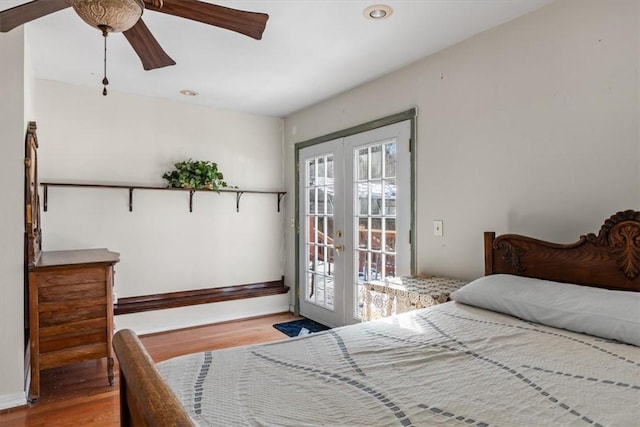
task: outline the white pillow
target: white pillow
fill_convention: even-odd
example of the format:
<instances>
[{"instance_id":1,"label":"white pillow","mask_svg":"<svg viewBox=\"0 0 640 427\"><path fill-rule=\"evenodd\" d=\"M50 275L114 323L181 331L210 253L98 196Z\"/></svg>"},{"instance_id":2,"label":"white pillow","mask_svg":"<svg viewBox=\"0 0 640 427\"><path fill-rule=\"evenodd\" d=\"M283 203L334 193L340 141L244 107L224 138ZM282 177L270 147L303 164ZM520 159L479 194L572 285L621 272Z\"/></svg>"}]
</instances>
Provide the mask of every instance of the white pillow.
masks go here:
<instances>
[{"instance_id":1,"label":"white pillow","mask_svg":"<svg viewBox=\"0 0 640 427\"><path fill-rule=\"evenodd\" d=\"M503 274L497 274L479 278L451 294L451 299L457 302L511 315L523 319L546 325L624 342L632 345L640 346L640 292L617 291Z\"/></svg>"}]
</instances>

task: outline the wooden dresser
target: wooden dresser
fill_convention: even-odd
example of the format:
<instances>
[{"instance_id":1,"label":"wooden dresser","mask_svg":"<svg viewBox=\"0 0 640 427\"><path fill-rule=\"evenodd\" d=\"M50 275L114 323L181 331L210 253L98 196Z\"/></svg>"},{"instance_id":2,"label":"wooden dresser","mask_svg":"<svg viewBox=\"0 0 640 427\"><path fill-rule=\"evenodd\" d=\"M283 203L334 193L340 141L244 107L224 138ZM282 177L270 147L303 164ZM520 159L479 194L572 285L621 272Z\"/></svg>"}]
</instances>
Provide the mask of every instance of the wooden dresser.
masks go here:
<instances>
[{"instance_id":1,"label":"wooden dresser","mask_svg":"<svg viewBox=\"0 0 640 427\"><path fill-rule=\"evenodd\" d=\"M106 357L107 361L107 376L109 383L113 386L113 353L112 346L113 324L113 307L112 294L114 266L119 260L119 254L105 249L87 249L64 251L43 251L35 263L29 266L29 328L31 359L31 383L28 397L32 402L40 396L40 370Z\"/></svg>"}]
</instances>

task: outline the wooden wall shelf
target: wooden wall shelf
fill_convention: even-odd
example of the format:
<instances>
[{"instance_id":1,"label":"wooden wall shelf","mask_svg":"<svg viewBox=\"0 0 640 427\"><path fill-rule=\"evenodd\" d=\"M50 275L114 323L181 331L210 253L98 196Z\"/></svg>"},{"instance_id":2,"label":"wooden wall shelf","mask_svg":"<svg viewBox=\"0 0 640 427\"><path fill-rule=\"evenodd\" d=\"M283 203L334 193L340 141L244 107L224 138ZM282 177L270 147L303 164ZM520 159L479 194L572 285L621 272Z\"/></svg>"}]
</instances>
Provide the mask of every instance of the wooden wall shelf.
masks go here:
<instances>
[{"instance_id":1,"label":"wooden wall shelf","mask_svg":"<svg viewBox=\"0 0 640 427\"><path fill-rule=\"evenodd\" d=\"M64 187L87 188L110 189L126 189L129 193L129 212L133 212L133 194L134 190L152 190L175 191L189 192L189 212L193 212L193 197L196 192L202 192L215 193L215 191L206 189L173 188L148 185L103 184L52 182L48 181L39 183L43 188L43 198L44 196L43 209L46 213L48 209L48 191L49 187ZM239 212L240 200L243 194L247 193L252 194L273 194L277 196L277 211L280 212L281 200L287 192L281 191L251 190L247 190L234 188L219 189L219 193L235 193L236 197L236 211Z\"/></svg>"}]
</instances>

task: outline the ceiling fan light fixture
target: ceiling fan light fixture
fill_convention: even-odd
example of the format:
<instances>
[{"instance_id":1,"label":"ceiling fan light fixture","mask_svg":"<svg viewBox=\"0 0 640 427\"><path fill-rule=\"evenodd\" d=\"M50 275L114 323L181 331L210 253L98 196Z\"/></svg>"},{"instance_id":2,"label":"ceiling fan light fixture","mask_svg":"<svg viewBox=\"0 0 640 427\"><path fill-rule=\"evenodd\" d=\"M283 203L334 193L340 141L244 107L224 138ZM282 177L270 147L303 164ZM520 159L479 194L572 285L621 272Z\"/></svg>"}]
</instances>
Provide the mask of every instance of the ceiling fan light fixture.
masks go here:
<instances>
[{"instance_id":1,"label":"ceiling fan light fixture","mask_svg":"<svg viewBox=\"0 0 640 427\"><path fill-rule=\"evenodd\" d=\"M76 13L89 25L102 31L106 28L108 32L122 32L128 30L136 24L142 15L144 8L144 4L143 0L72 0L71 3Z\"/></svg>"},{"instance_id":2,"label":"ceiling fan light fixture","mask_svg":"<svg viewBox=\"0 0 640 427\"><path fill-rule=\"evenodd\" d=\"M363 11L363 15L368 19L375 20L380 20L389 18L393 14L393 10L390 6L382 4L377 4L368 7Z\"/></svg>"}]
</instances>

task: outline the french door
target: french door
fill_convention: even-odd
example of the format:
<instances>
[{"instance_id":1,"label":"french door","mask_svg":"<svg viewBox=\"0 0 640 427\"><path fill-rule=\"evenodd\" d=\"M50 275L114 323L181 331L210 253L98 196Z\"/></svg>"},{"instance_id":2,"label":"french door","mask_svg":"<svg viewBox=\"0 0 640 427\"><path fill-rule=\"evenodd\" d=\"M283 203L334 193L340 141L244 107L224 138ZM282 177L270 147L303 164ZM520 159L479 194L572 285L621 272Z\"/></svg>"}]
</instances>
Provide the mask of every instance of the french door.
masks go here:
<instances>
[{"instance_id":1,"label":"french door","mask_svg":"<svg viewBox=\"0 0 640 427\"><path fill-rule=\"evenodd\" d=\"M300 150L299 161L299 219L300 223L299 242L299 300L300 314L330 326L338 326L359 322L362 315L364 300L364 282L372 280L382 280L386 277L410 274L411 266L410 230L411 224L411 165L410 146L411 122L408 120L365 132L309 146Z\"/></svg>"}]
</instances>

